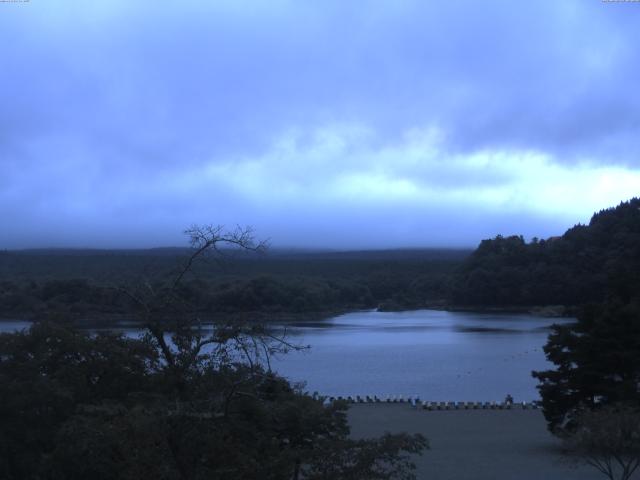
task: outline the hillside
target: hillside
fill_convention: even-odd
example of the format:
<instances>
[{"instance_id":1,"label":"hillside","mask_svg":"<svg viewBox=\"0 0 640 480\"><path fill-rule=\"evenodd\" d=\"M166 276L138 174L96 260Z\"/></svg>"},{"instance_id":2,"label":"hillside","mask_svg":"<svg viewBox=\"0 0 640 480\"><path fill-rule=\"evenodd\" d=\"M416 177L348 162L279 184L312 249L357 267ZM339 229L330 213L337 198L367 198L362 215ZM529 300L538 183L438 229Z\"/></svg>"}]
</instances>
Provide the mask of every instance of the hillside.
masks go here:
<instances>
[{"instance_id":1,"label":"hillside","mask_svg":"<svg viewBox=\"0 0 640 480\"><path fill-rule=\"evenodd\" d=\"M490 240L483 240L478 247L465 261L455 276L451 292L452 303L456 305L496 306L573 305L603 301L614 297L626 303L640 292L640 198L634 198L615 207L603 210L594 214L588 225L577 225L569 229L560 237L527 242L520 236L498 236Z\"/></svg>"}]
</instances>

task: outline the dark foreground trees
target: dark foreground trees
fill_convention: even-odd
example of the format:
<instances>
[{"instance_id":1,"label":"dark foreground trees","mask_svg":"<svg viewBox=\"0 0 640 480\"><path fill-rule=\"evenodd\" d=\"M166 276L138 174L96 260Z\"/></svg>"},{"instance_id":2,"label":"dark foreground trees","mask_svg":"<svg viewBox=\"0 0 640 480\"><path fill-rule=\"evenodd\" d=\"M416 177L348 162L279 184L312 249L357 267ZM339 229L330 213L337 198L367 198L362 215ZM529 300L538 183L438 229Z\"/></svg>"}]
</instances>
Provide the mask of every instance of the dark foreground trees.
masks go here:
<instances>
[{"instance_id":1,"label":"dark foreground trees","mask_svg":"<svg viewBox=\"0 0 640 480\"><path fill-rule=\"evenodd\" d=\"M590 302L603 302L615 295L626 303L640 290L640 198L633 198L615 207L598 212L593 215L588 225L577 225L569 229L560 237L552 237L546 240L532 239L529 243L521 236L498 236L490 240L483 240L476 250L467 258L453 279L450 298L454 304L478 306L519 306L552 305L577 306Z\"/></svg>"},{"instance_id":2,"label":"dark foreground trees","mask_svg":"<svg viewBox=\"0 0 640 480\"><path fill-rule=\"evenodd\" d=\"M146 341L109 334L89 335L59 325L40 323L26 332L0 335L0 478L11 479L179 479L400 478L411 478L412 465L406 453L419 453L426 443L420 436L396 435L370 441L349 440L344 404L324 406L321 402L301 393L284 380L260 367L230 362L215 365L213 357L205 355L184 374L182 389L176 396L175 373L167 370L156 347Z\"/></svg>"},{"instance_id":3,"label":"dark foreground trees","mask_svg":"<svg viewBox=\"0 0 640 480\"><path fill-rule=\"evenodd\" d=\"M585 409L593 409L603 405L622 403L640 406L640 305L637 300L629 303L617 301L584 307L575 324L555 326L544 349L548 359L557 367L553 370L533 372L533 376L540 380L539 387L545 416L552 431L572 426L578 413Z\"/></svg>"},{"instance_id":4,"label":"dark foreground trees","mask_svg":"<svg viewBox=\"0 0 640 480\"><path fill-rule=\"evenodd\" d=\"M542 397L543 409L550 430L564 440L572 455L576 455L610 479L628 480L640 464L640 306L637 300L625 304L619 300L585 307L579 316L576 325L555 326L545 348L547 358L556 365L556 369L532 373L541 382L538 387Z\"/></svg>"},{"instance_id":5,"label":"dark foreground trees","mask_svg":"<svg viewBox=\"0 0 640 480\"><path fill-rule=\"evenodd\" d=\"M148 333L140 340L114 334L87 334L56 323L37 323L28 331L0 336L0 478L13 479L319 479L414 479L410 455L422 452L427 441L419 435L387 435L377 440L350 440L344 404L324 405L269 370L269 354L295 347L260 325L225 323L206 330L190 312L189 303L180 289L194 262L223 242L246 248L255 248L247 231L226 232L210 227L190 229L193 253L166 281L123 286L117 289L132 300Z\"/></svg>"}]
</instances>

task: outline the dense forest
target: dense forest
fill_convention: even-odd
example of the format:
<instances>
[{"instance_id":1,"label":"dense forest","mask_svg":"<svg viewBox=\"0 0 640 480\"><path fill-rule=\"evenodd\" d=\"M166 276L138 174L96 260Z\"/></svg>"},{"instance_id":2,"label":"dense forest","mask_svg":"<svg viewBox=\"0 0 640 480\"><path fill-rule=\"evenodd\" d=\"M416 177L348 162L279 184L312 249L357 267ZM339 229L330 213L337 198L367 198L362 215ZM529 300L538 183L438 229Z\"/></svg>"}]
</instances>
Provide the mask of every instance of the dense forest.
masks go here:
<instances>
[{"instance_id":1,"label":"dense forest","mask_svg":"<svg viewBox=\"0 0 640 480\"><path fill-rule=\"evenodd\" d=\"M271 318L286 315L324 315L347 310L373 308L400 309L446 304L450 276L470 252L466 250L426 249L359 252L320 252L267 250L263 255L247 252L227 252L227 256L198 264L180 286L183 299L204 316L240 314ZM189 249L158 249L142 251L108 251L54 250L7 252L0 253L0 317L55 318L106 321L127 317L132 308L131 299L122 293L121 287L143 283L159 285L178 268L189 253Z\"/></svg>"},{"instance_id":2,"label":"dense forest","mask_svg":"<svg viewBox=\"0 0 640 480\"><path fill-rule=\"evenodd\" d=\"M521 236L498 236L491 240L483 240L475 251L466 260L456 275L451 287L450 300L454 305L497 306L507 306L562 305L575 306L590 302L604 301L614 296L625 303L640 290L640 199L634 198L615 207L603 210L593 215L588 225L577 225L571 228L562 236L541 240L535 238L528 242Z\"/></svg>"},{"instance_id":3,"label":"dense forest","mask_svg":"<svg viewBox=\"0 0 640 480\"><path fill-rule=\"evenodd\" d=\"M347 310L374 308L397 310L426 307L453 308L524 308L553 305L573 307L589 302L603 301L613 295L626 302L640 287L640 200L635 198L616 207L595 213L588 225L576 225L561 236L527 241L521 236L499 236L481 242L476 251L437 249L356 252L268 251L264 254L242 252L199 265L181 286L183 298L203 315L258 314L266 319L284 315L324 315ZM124 285L146 282L156 285L172 273L188 253L188 249L154 249L150 250L110 251L54 250L0 252L0 318L43 318L60 317L104 321L126 317L131 310L130 299L118 289Z\"/></svg>"}]
</instances>

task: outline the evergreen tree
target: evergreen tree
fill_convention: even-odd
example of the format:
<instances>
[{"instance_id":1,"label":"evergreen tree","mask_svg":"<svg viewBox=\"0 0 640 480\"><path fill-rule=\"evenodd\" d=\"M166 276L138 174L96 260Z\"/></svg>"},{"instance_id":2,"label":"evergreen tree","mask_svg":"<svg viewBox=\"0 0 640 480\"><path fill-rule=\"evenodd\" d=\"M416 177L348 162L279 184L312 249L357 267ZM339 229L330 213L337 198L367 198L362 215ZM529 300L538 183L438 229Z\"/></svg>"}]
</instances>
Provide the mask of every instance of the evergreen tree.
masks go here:
<instances>
[{"instance_id":1,"label":"evergreen tree","mask_svg":"<svg viewBox=\"0 0 640 480\"><path fill-rule=\"evenodd\" d=\"M623 303L619 301L584 307L576 324L555 326L544 349L548 359L557 367L553 370L533 372L533 376L540 381L539 387L545 416L552 431L572 427L581 410L598 408L604 405L623 403L640 406L640 306L638 302Z\"/></svg>"}]
</instances>

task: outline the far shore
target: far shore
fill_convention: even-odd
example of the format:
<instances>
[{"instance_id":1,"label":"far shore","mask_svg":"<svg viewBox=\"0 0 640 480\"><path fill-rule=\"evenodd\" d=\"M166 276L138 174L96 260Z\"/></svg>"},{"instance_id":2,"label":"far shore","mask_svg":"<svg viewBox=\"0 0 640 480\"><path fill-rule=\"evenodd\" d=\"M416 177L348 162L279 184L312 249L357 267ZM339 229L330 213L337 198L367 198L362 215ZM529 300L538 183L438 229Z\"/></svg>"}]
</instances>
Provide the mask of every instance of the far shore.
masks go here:
<instances>
[{"instance_id":1,"label":"far shore","mask_svg":"<svg viewBox=\"0 0 640 480\"><path fill-rule=\"evenodd\" d=\"M390 312L402 312L420 310L433 310L458 312L506 314L527 314L551 318L561 318L575 316L575 308L561 305L535 306L466 306L443 304L439 303L412 307L389 309L379 308L375 309L349 308L303 312L271 312L259 311L237 312L221 312L202 314L198 317L204 325L221 321L231 321L235 320L250 323L280 324L321 322L337 316L350 313L371 311ZM143 323L130 314L94 312L85 314L73 313L62 313L57 316L79 328L114 328L141 327ZM15 321L33 322L47 319L32 313L10 313L0 315L0 322Z\"/></svg>"},{"instance_id":2,"label":"far shore","mask_svg":"<svg viewBox=\"0 0 640 480\"><path fill-rule=\"evenodd\" d=\"M344 309L327 311L298 313L290 312L219 312L212 314L192 315L198 318L205 325L225 321L238 321L250 323L260 323L283 324L301 322L320 322L343 314L364 311L360 309ZM56 316L55 320L61 319L79 328L113 328L142 327L144 323L131 314L90 313L86 314L71 313L67 315L61 314ZM1 314L0 322L9 322L16 321L33 322L46 320L51 318L30 314L11 313L13 314Z\"/></svg>"},{"instance_id":3,"label":"far shore","mask_svg":"<svg viewBox=\"0 0 640 480\"><path fill-rule=\"evenodd\" d=\"M349 407L348 418L353 438L365 438L378 436L386 432L395 433L405 432L423 434L429 441L431 448L415 458L417 478L427 480L598 480L602 478L602 474L574 458L564 455L561 443L547 431L545 420L540 410L455 410L429 411L415 408L408 404L354 404Z\"/></svg>"},{"instance_id":4,"label":"far shore","mask_svg":"<svg viewBox=\"0 0 640 480\"><path fill-rule=\"evenodd\" d=\"M509 314L528 314L552 318L574 317L576 312L576 307L572 306L558 305L531 305L527 306L513 305L490 306L482 305L458 305L437 303L435 304L428 304L418 307L408 307L403 309L395 308L389 309L379 308L378 311L398 312L402 311L421 310L433 310L457 312L482 313Z\"/></svg>"}]
</instances>

